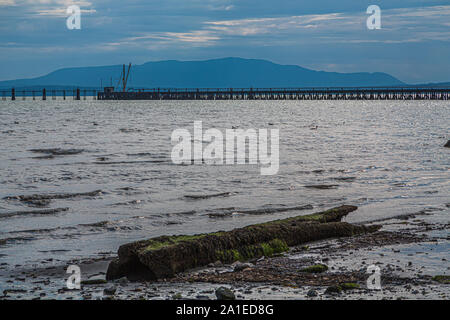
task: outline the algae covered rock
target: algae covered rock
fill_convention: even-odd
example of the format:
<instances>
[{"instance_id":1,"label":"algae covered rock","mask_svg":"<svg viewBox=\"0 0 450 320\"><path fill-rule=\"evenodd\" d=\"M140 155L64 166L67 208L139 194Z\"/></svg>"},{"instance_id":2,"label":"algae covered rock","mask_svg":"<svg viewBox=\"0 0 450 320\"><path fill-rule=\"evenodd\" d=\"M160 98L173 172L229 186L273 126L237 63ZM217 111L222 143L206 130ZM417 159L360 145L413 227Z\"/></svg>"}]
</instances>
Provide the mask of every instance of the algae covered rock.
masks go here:
<instances>
[{"instance_id":1,"label":"algae covered rock","mask_svg":"<svg viewBox=\"0 0 450 320\"><path fill-rule=\"evenodd\" d=\"M118 258L112 261L109 266L106 277L109 280L127 276L129 280L152 280L169 278L180 272L190 269L204 266L217 261L230 264L236 261L246 261L264 256L269 257L289 250L289 247L313 241L334 237L350 236L378 230L379 226L372 226L354 225L339 221L347 214L357 209L358 207L346 205L315 214L300 216L253 225L226 232L192 235L164 236L122 245L118 251Z\"/></svg>"},{"instance_id":2,"label":"algae covered rock","mask_svg":"<svg viewBox=\"0 0 450 320\"><path fill-rule=\"evenodd\" d=\"M217 289L216 289L215 293L218 300L236 300L235 295L233 291L225 287L221 287Z\"/></svg>"},{"instance_id":3,"label":"algae covered rock","mask_svg":"<svg viewBox=\"0 0 450 320\"><path fill-rule=\"evenodd\" d=\"M332 285L326 288L328 289L325 290L325 294L331 295L338 294L342 291L342 288L340 286L336 285Z\"/></svg>"}]
</instances>

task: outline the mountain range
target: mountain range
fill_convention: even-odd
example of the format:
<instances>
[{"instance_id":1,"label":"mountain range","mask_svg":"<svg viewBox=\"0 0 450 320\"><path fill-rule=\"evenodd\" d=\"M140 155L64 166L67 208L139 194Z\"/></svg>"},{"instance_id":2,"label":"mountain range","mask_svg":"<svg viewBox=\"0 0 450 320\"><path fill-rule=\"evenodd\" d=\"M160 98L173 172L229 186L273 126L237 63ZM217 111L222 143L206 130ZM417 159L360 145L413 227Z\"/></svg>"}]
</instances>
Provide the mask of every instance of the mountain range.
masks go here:
<instances>
[{"instance_id":1,"label":"mountain range","mask_svg":"<svg viewBox=\"0 0 450 320\"><path fill-rule=\"evenodd\" d=\"M294 65L281 65L264 60L235 58L218 59L199 61L181 61L171 60L152 62L132 66L130 76L128 80L128 88L247 88L253 87L258 88L316 87L389 86L401 86L405 83L386 73L377 72L373 73L364 72L354 73L344 73L317 71ZM117 85L122 69L122 65L115 65L111 66L103 66L68 68L59 69L46 75L34 78L0 81L0 87L4 88L55 87L95 87Z\"/></svg>"}]
</instances>

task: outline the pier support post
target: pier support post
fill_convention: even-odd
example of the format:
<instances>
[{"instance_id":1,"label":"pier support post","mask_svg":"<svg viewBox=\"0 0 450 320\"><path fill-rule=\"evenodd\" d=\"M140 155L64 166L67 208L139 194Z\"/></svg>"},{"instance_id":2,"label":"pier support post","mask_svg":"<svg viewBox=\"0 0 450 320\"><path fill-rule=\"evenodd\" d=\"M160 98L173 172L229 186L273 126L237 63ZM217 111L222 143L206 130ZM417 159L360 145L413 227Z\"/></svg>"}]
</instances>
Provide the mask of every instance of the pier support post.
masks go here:
<instances>
[{"instance_id":1,"label":"pier support post","mask_svg":"<svg viewBox=\"0 0 450 320\"><path fill-rule=\"evenodd\" d=\"M42 100L46 100L46 90L44 87L42 95Z\"/></svg>"},{"instance_id":2,"label":"pier support post","mask_svg":"<svg viewBox=\"0 0 450 320\"><path fill-rule=\"evenodd\" d=\"M63 100L66 100L66 90L63 90Z\"/></svg>"},{"instance_id":3,"label":"pier support post","mask_svg":"<svg viewBox=\"0 0 450 320\"><path fill-rule=\"evenodd\" d=\"M15 100L16 99L15 94L15 88L12 88L11 95L11 100Z\"/></svg>"},{"instance_id":4,"label":"pier support post","mask_svg":"<svg viewBox=\"0 0 450 320\"><path fill-rule=\"evenodd\" d=\"M81 89L77 88L76 93L76 100L80 100L80 90Z\"/></svg>"}]
</instances>

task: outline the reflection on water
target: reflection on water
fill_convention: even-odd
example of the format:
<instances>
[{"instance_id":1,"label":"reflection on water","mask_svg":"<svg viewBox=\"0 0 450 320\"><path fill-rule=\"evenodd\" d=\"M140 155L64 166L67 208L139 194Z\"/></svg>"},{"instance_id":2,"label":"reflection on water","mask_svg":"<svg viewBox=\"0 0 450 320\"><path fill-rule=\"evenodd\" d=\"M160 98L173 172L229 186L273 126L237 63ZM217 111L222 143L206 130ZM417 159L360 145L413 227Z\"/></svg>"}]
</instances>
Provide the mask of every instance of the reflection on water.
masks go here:
<instances>
[{"instance_id":1,"label":"reflection on water","mask_svg":"<svg viewBox=\"0 0 450 320\"><path fill-rule=\"evenodd\" d=\"M429 207L449 211L445 204L450 202L450 149L443 148L449 133L450 103L445 101L152 101L145 102L118 101L1 101L0 106L1 151L0 156L0 260L12 265L36 262L50 257L62 260L94 255L100 252L115 252L120 244L134 240L166 234L207 232L228 229L253 223L306 213L344 203L357 205L361 208L346 219L350 221L363 221L409 213ZM193 165L174 165L170 160L172 130L179 128L193 129L193 122L202 120L204 129L257 128L278 128L280 132L280 170L276 176L261 176L259 166ZM312 187L319 185L332 187Z\"/></svg>"}]
</instances>

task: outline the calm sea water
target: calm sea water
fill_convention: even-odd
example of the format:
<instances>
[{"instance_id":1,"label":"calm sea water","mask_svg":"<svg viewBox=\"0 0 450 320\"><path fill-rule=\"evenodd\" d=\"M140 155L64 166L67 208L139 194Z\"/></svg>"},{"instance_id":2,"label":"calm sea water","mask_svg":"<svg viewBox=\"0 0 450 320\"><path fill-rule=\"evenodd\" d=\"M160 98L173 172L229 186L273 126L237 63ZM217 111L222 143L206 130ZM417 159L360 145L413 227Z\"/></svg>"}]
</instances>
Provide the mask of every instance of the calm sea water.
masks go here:
<instances>
[{"instance_id":1,"label":"calm sea water","mask_svg":"<svg viewBox=\"0 0 450 320\"><path fill-rule=\"evenodd\" d=\"M122 243L167 234L209 232L229 229L254 223L307 213L342 204L357 204L360 208L346 219L352 222L360 222L415 212L427 208L437 208L450 213L445 203L450 203L450 149L442 147L450 137L450 103L445 101L173 101L133 102L129 101L0 101L0 263L30 265L49 258L64 261L69 259L95 256L101 252L115 252ZM193 121L203 120L203 129L260 128L278 128L280 132L280 170L276 176L260 176L260 167L247 165L221 166L195 165L174 165L170 159L172 130L179 128L193 129ZM101 189L98 196L52 200L44 207L4 197L37 194L83 193ZM311 204L315 209L251 215L246 210L294 207ZM77 149L81 153L51 156L29 150L50 148ZM51 208L70 208L66 211L48 215L33 215L22 211L45 210ZM227 196L198 199L188 199L185 195L211 195L220 193L231 193ZM304 188L316 184L338 185L334 189L323 190ZM213 216L226 212L224 217Z\"/></svg>"}]
</instances>

